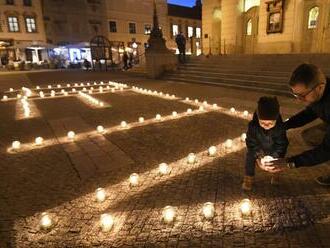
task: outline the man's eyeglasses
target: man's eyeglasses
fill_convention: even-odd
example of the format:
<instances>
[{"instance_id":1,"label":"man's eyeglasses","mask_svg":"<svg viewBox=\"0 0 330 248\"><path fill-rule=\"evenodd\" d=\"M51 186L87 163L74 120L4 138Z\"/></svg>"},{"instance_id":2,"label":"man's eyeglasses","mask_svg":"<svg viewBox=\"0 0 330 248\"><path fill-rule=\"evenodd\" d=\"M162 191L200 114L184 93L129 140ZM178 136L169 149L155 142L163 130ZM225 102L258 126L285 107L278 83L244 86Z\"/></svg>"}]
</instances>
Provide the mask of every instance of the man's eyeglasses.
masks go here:
<instances>
[{"instance_id":1,"label":"man's eyeglasses","mask_svg":"<svg viewBox=\"0 0 330 248\"><path fill-rule=\"evenodd\" d=\"M300 94L292 92L291 93L295 98L300 99L304 99L313 91L320 85L324 84L322 83L318 83L320 84L317 84L313 87L307 92L303 94Z\"/></svg>"}]
</instances>

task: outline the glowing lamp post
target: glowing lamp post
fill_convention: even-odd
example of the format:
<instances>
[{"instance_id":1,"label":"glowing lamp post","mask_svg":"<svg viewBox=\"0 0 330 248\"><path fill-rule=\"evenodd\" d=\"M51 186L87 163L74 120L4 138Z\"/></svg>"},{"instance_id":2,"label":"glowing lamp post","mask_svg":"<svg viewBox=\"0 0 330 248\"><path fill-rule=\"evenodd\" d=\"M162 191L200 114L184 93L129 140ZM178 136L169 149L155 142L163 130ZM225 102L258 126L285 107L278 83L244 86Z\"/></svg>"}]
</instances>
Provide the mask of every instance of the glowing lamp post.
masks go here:
<instances>
[{"instance_id":1,"label":"glowing lamp post","mask_svg":"<svg viewBox=\"0 0 330 248\"><path fill-rule=\"evenodd\" d=\"M168 164L164 163L161 163L159 166L159 173L162 175L166 175L170 173L170 166L169 168Z\"/></svg>"},{"instance_id":2,"label":"glowing lamp post","mask_svg":"<svg viewBox=\"0 0 330 248\"><path fill-rule=\"evenodd\" d=\"M196 161L196 155L194 153L190 153L187 158L188 165L189 164L194 164Z\"/></svg>"},{"instance_id":3,"label":"glowing lamp post","mask_svg":"<svg viewBox=\"0 0 330 248\"><path fill-rule=\"evenodd\" d=\"M129 180L131 186L133 187L138 186L139 182L139 175L136 173L134 173L130 175Z\"/></svg>"},{"instance_id":4,"label":"glowing lamp post","mask_svg":"<svg viewBox=\"0 0 330 248\"><path fill-rule=\"evenodd\" d=\"M103 232L107 232L111 230L113 226L114 222L113 217L109 214L102 214L100 218L100 225L101 229Z\"/></svg>"},{"instance_id":5,"label":"glowing lamp post","mask_svg":"<svg viewBox=\"0 0 330 248\"><path fill-rule=\"evenodd\" d=\"M172 223L174 221L176 214L176 213L175 209L171 206L166 206L163 210L163 218L164 222L168 224L168 223Z\"/></svg>"},{"instance_id":6,"label":"glowing lamp post","mask_svg":"<svg viewBox=\"0 0 330 248\"><path fill-rule=\"evenodd\" d=\"M217 152L217 148L215 146L211 146L208 150L208 151L209 156L215 156Z\"/></svg>"},{"instance_id":7,"label":"glowing lamp post","mask_svg":"<svg viewBox=\"0 0 330 248\"><path fill-rule=\"evenodd\" d=\"M12 141L12 149L16 150L20 149L21 145L22 144L18 141L14 141L13 143Z\"/></svg>"},{"instance_id":8,"label":"glowing lamp post","mask_svg":"<svg viewBox=\"0 0 330 248\"><path fill-rule=\"evenodd\" d=\"M231 139L227 139L225 143L225 148L227 149L231 149L233 145L233 141Z\"/></svg>"},{"instance_id":9,"label":"glowing lamp post","mask_svg":"<svg viewBox=\"0 0 330 248\"><path fill-rule=\"evenodd\" d=\"M43 143L43 138L41 137L37 137L35 140L35 144L38 146L42 145Z\"/></svg>"},{"instance_id":10,"label":"glowing lamp post","mask_svg":"<svg viewBox=\"0 0 330 248\"><path fill-rule=\"evenodd\" d=\"M42 213L40 221L40 226L41 228L46 230L51 228L53 224L53 222L51 218L48 213L44 212L45 213Z\"/></svg>"},{"instance_id":11,"label":"glowing lamp post","mask_svg":"<svg viewBox=\"0 0 330 248\"><path fill-rule=\"evenodd\" d=\"M104 189L102 188L98 188L97 190L96 188L95 194L96 200L100 203L105 201L106 197L106 193Z\"/></svg>"},{"instance_id":12,"label":"glowing lamp post","mask_svg":"<svg viewBox=\"0 0 330 248\"><path fill-rule=\"evenodd\" d=\"M100 126L97 126L97 132L99 133L103 133L104 131L104 127L102 125L98 125Z\"/></svg>"},{"instance_id":13,"label":"glowing lamp post","mask_svg":"<svg viewBox=\"0 0 330 248\"><path fill-rule=\"evenodd\" d=\"M75 132L71 131L70 130L67 134L68 139L73 140L74 140L75 136Z\"/></svg>"},{"instance_id":14,"label":"glowing lamp post","mask_svg":"<svg viewBox=\"0 0 330 248\"><path fill-rule=\"evenodd\" d=\"M214 204L211 202L207 202L203 205L202 210L203 214L206 219L212 219L214 217L215 211Z\"/></svg>"},{"instance_id":15,"label":"glowing lamp post","mask_svg":"<svg viewBox=\"0 0 330 248\"><path fill-rule=\"evenodd\" d=\"M249 199L245 199L241 202L240 206L240 210L242 215L245 216L249 216L251 214L252 210L252 205Z\"/></svg>"}]
</instances>

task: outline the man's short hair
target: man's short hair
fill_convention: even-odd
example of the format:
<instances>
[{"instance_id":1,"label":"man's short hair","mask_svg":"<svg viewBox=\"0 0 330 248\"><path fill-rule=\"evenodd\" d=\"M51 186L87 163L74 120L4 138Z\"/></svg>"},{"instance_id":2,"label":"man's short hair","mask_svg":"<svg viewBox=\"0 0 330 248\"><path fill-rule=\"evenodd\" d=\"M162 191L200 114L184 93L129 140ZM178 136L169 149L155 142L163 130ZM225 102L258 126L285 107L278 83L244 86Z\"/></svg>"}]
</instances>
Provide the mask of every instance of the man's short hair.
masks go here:
<instances>
[{"instance_id":1,"label":"man's short hair","mask_svg":"<svg viewBox=\"0 0 330 248\"><path fill-rule=\"evenodd\" d=\"M300 65L293 71L289 83L290 86L294 86L298 84L302 84L309 88L311 88L315 86L320 83L324 83L326 82L326 78L323 72L316 65L304 63Z\"/></svg>"},{"instance_id":2,"label":"man's short hair","mask_svg":"<svg viewBox=\"0 0 330 248\"><path fill-rule=\"evenodd\" d=\"M258 101L257 114L259 119L262 120L277 120L279 116L280 112L280 106L278 101L276 97L271 97L263 96L265 97L261 97Z\"/></svg>"}]
</instances>

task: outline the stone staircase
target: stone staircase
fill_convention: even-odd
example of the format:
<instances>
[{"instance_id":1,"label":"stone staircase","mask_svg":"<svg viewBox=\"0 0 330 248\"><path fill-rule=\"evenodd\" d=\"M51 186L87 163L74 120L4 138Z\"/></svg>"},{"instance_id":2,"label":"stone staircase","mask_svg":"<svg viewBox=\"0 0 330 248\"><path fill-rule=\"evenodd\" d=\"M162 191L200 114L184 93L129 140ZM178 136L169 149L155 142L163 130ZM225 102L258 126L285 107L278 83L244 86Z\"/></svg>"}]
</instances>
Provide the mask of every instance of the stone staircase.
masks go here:
<instances>
[{"instance_id":1,"label":"stone staircase","mask_svg":"<svg viewBox=\"0 0 330 248\"><path fill-rule=\"evenodd\" d=\"M326 74L330 76L330 54L288 54L278 55L273 54L269 55L233 55L215 56L207 57L203 56L191 58L189 62L183 65L180 65L177 71L164 75L163 80L176 81L191 83L210 84L233 88L264 92L270 94L290 96L290 92L287 84L292 70L299 64L304 62L313 63L321 67Z\"/></svg>"}]
</instances>

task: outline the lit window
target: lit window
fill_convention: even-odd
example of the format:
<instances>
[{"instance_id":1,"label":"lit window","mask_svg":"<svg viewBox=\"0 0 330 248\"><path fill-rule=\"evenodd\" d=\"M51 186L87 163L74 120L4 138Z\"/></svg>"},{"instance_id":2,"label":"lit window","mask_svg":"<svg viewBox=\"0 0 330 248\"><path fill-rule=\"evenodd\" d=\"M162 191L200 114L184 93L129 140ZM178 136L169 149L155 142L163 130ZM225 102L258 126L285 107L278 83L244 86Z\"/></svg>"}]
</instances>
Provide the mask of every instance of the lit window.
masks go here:
<instances>
[{"instance_id":1,"label":"lit window","mask_svg":"<svg viewBox=\"0 0 330 248\"><path fill-rule=\"evenodd\" d=\"M134 34L136 33L136 24L134 23L129 23L129 33Z\"/></svg>"},{"instance_id":2,"label":"lit window","mask_svg":"<svg viewBox=\"0 0 330 248\"><path fill-rule=\"evenodd\" d=\"M19 28L18 19L19 18L11 16L9 17L8 18L8 22L9 32L19 32Z\"/></svg>"},{"instance_id":3,"label":"lit window","mask_svg":"<svg viewBox=\"0 0 330 248\"><path fill-rule=\"evenodd\" d=\"M247 23L246 31L246 35L250 35L248 36L252 35L252 21L250 18Z\"/></svg>"},{"instance_id":4,"label":"lit window","mask_svg":"<svg viewBox=\"0 0 330 248\"><path fill-rule=\"evenodd\" d=\"M196 31L196 38L201 38L201 28L198 28L197 26Z\"/></svg>"},{"instance_id":5,"label":"lit window","mask_svg":"<svg viewBox=\"0 0 330 248\"><path fill-rule=\"evenodd\" d=\"M253 7L261 5L260 4L260 0L245 0L244 5L244 12L248 11L249 9Z\"/></svg>"},{"instance_id":6,"label":"lit window","mask_svg":"<svg viewBox=\"0 0 330 248\"><path fill-rule=\"evenodd\" d=\"M172 35L175 36L179 33L179 29L178 25L174 25L176 24L172 25Z\"/></svg>"},{"instance_id":7,"label":"lit window","mask_svg":"<svg viewBox=\"0 0 330 248\"><path fill-rule=\"evenodd\" d=\"M194 33L194 28L189 26L188 29L188 37L190 37L188 38L193 37Z\"/></svg>"},{"instance_id":8,"label":"lit window","mask_svg":"<svg viewBox=\"0 0 330 248\"><path fill-rule=\"evenodd\" d=\"M317 23L319 14L319 7L315 7L313 8L309 11L308 28L309 29L315 29L317 27Z\"/></svg>"},{"instance_id":9,"label":"lit window","mask_svg":"<svg viewBox=\"0 0 330 248\"><path fill-rule=\"evenodd\" d=\"M117 28L116 21L109 21L109 28L110 32L115 33L117 32Z\"/></svg>"},{"instance_id":10,"label":"lit window","mask_svg":"<svg viewBox=\"0 0 330 248\"><path fill-rule=\"evenodd\" d=\"M144 29L144 33L145 35L149 35L151 32L151 25L149 24L145 24Z\"/></svg>"},{"instance_id":11,"label":"lit window","mask_svg":"<svg viewBox=\"0 0 330 248\"><path fill-rule=\"evenodd\" d=\"M34 17L26 17L25 22L26 20L26 24L27 32L31 33L36 32L36 22Z\"/></svg>"}]
</instances>

